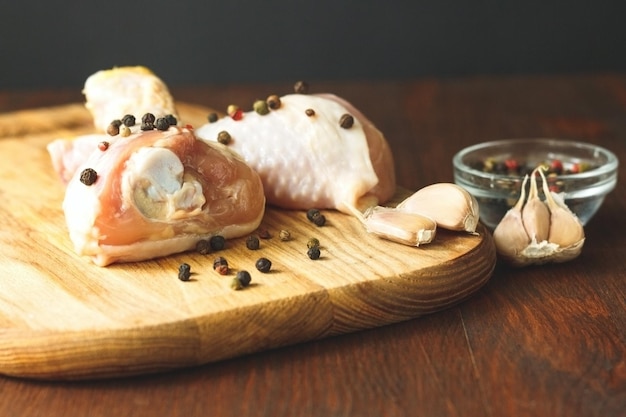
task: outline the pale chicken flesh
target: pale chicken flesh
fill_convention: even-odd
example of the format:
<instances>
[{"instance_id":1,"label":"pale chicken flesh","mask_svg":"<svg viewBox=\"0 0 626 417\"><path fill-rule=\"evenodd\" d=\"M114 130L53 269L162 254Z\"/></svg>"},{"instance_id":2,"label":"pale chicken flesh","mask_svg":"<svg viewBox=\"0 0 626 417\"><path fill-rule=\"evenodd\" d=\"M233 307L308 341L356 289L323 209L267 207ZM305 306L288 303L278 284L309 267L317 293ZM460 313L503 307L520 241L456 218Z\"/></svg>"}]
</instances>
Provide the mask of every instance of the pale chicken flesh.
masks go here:
<instances>
[{"instance_id":1,"label":"pale chicken flesh","mask_svg":"<svg viewBox=\"0 0 626 417\"><path fill-rule=\"evenodd\" d=\"M264 115L253 111L243 113L242 118L226 116L212 123L205 124L196 130L196 135L207 141L217 141L220 132L225 131L230 135L229 147L241 154L245 161L257 171L262 179L268 203L288 209L327 208L353 214L355 209L360 210L385 202L393 196L396 188L393 158L385 137L364 115L346 101L334 95L289 94L280 98L280 107ZM343 115L350 115L354 122L349 126L341 126L340 121Z\"/></svg>"},{"instance_id":2,"label":"pale chicken flesh","mask_svg":"<svg viewBox=\"0 0 626 417\"><path fill-rule=\"evenodd\" d=\"M95 149L68 183L63 206L71 239L78 254L91 257L95 264L105 266L112 263L145 260L193 249L198 241L218 234L226 238L240 237L255 230L261 222L265 207L265 199L260 178L239 156L220 144L210 144L197 139L191 130L172 126L166 131L155 130L135 133L127 137L117 138L105 151ZM98 177L91 185L80 178L85 168L94 170Z\"/></svg>"}]
</instances>

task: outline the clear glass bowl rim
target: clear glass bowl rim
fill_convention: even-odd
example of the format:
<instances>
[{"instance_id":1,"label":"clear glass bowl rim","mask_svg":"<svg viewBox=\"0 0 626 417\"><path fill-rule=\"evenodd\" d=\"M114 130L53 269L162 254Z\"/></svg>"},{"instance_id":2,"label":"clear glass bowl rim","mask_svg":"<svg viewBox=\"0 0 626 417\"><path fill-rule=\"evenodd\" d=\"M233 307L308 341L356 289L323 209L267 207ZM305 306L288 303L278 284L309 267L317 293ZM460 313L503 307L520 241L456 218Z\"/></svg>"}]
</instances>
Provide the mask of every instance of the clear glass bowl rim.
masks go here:
<instances>
[{"instance_id":1,"label":"clear glass bowl rim","mask_svg":"<svg viewBox=\"0 0 626 417\"><path fill-rule=\"evenodd\" d=\"M518 176L511 175L497 174L485 172L472 168L462 161L467 155L479 150L488 148L501 149L505 149L512 144L517 145L525 143L529 144L537 144L547 149L553 146L562 149L566 152L567 148L578 148L597 152L606 156L606 163L591 170L580 173L566 174L559 176L560 180L590 178L617 171L618 163L618 159L614 153L603 147L585 142L565 139L543 138L526 138L520 139L511 138L484 142L469 146L456 153L453 158L453 164L455 168L486 180L496 178L515 180L519 180Z\"/></svg>"}]
</instances>

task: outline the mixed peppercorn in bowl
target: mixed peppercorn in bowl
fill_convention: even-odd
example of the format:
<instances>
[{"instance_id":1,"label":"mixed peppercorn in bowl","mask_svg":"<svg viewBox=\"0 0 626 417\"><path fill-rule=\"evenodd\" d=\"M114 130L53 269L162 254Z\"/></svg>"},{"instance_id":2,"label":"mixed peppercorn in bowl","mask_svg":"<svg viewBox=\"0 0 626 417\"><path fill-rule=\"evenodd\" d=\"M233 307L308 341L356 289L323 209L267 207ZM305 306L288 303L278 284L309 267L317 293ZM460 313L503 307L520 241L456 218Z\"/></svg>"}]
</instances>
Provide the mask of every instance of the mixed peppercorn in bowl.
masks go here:
<instances>
[{"instance_id":1,"label":"mixed peppercorn in bowl","mask_svg":"<svg viewBox=\"0 0 626 417\"><path fill-rule=\"evenodd\" d=\"M603 202L606 195L614 189L617 179L618 158L610 151L592 144L571 140L540 138L508 139L481 143L464 148L453 157L454 181L475 196L480 206L480 218L485 225L493 230L508 210L518 201L524 177L539 166L543 166L549 185L550 191L561 194L570 210L577 215L583 225L591 219Z\"/></svg>"}]
</instances>

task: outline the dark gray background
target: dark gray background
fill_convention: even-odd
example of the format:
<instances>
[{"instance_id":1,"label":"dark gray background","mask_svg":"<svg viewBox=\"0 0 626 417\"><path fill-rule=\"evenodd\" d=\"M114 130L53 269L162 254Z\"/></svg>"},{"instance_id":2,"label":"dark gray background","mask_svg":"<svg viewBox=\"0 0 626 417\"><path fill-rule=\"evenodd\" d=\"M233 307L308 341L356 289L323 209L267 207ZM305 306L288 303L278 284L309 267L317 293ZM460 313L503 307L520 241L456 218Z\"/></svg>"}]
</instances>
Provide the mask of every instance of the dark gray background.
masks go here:
<instances>
[{"instance_id":1,"label":"dark gray background","mask_svg":"<svg viewBox=\"0 0 626 417\"><path fill-rule=\"evenodd\" d=\"M498 74L575 73L598 71L626 71L626 1L549 0L545 1L449 0L376 1L368 0L251 1L233 0L211 1L139 1L103 0L96 2L69 0L62 2L34 0L0 0L0 55L0 89L27 89L82 86L86 77L97 70L122 65L147 65L171 85L187 85L199 83L242 83L264 81L371 79Z\"/></svg>"}]
</instances>

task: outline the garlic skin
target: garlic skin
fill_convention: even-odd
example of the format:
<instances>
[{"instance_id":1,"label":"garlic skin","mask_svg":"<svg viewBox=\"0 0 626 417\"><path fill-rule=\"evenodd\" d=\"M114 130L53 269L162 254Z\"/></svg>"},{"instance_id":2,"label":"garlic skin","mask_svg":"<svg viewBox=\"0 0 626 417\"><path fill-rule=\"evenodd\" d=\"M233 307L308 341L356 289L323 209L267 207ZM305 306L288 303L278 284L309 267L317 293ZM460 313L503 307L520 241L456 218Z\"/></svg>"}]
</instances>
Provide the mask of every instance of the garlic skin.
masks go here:
<instances>
[{"instance_id":1,"label":"garlic skin","mask_svg":"<svg viewBox=\"0 0 626 417\"><path fill-rule=\"evenodd\" d=\"M479 220L479 206L477 200L468 191L454 183L436 183L423 187L397 205L397 209L404 212L420 214L428 217L432 219L436 222L438 227L455 231L465 231L471 233L475 233Z\"/></svg>"},{"instance_id":2,"label":"garlic skin","mask_svg":"<svg viewBox=\"0 0 626 417\"><path fill-rule=\"evenodd\" d=\"M389 240L411 246L418 246L429 243L436 237L437 224L434 220L422 215L400 211L394 208L376 206L368 209L363 215L362 220L365 227L368 232Z\"/></svg>"},{"instance_id":3,"label":"garlic skin","mask_svg":"<svg viewBox=\"0 0 626 417\"><path fill-rule=\"evenodd\" d=\"M567 206L561 196L549 190L548 183L542 171L543 167L539 167L532 172L533 180L536 172L540 173L545 201L539 200L536 182L531 183L531 188L528 201L525 201L525 190L528 177L525 177L518 202L503 218L494 231L493 235L497 251L501 258L513 266L520 267L530 265L537 265L552 262L564 262L574 259L581 253L585 238L583 226L577 217ZM548 210L546 218L545 206ZM526 238L528 243L523 244Z\"/></svg>"},{"instance_id":4,"label":"garlic skin","mask_svg":"<svg viewBox=\"0 0 626 417\"><path fill-rule=\"evenodd\" d=\"M529 176L525 176L522 185L520 197L517 202L505 215L493 232L493 236L497 253L513 264L517 264L525 257L520 254L531 244L531 240L523 224L522 211L526 196L526 184Z\"/></svg>"}]
</instances>

